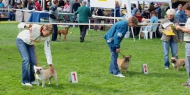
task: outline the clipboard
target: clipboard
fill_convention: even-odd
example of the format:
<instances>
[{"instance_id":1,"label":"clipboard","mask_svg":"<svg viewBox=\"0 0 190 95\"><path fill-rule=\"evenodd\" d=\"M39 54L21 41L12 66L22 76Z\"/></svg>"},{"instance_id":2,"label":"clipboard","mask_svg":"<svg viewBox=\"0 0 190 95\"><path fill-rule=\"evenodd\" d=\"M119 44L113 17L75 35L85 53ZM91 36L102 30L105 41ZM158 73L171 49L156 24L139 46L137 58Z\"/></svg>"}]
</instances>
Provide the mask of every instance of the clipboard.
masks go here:
<instances>
[{"instance_id":1,"label":"clipboard","mask_svg":"<svg viewBox=\"0 0 190 95\"><path fill-rule=\"evenodd\" d=\"M171 28L169 29L171 30L163 30L163 33L169 36L171 36L175 35L175 34Z\"/></svg>"}]
</instances>

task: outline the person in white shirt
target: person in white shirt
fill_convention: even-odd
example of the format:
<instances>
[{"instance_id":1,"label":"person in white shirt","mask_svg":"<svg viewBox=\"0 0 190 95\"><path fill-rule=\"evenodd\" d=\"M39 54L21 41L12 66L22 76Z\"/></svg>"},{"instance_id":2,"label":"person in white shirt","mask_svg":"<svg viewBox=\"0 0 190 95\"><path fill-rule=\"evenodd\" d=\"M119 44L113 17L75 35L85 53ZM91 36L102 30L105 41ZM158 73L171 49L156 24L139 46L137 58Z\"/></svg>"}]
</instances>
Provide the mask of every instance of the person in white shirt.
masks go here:
<instances>
[{"instance_id":1,"label":"person in white shirt","mask_svg":"<svg viewBox=\"0 0 190 95\"><path fill-rule=\"evenodd\" d=\"M36 42L39 42L44 41L44 48L47 61L48 64L51 71L54 72L54 67L52 65L52 58L50 46L50 36L53 32L53 28L52 24L45 24L41 26L42 25L34 24L28 24L20 23L19 25L18 23L18 28L26 28L26 29L22 31L17 35L16 44L22 58L22 85L28 86L32 86L32 84L38 84L35 81L34 73L34 69L33 66L36 65L37 65L37 61L35 53L35 46L34 46Z\"/></svg>"},{"instance_id":2,"label":"person in white shirt","mask_svg":"<svg viewBox=\"0 0 190 95\"><path fill-rule=\"evenodd\" d=\"M185 87L190 88L190 3L186 3L183 7L183 9L188 17L187 21L185 25L185 28L184 26L176 25L176 30L182 30L180 31L184 32L184 41L186 42L185 46L185 50L186 54L185 52L186 56L185 58L186 60L185 61L186 69L188 77L188 78L187 82L183 83L183 86L187 86Z\"/></svg>"}]
</instances>

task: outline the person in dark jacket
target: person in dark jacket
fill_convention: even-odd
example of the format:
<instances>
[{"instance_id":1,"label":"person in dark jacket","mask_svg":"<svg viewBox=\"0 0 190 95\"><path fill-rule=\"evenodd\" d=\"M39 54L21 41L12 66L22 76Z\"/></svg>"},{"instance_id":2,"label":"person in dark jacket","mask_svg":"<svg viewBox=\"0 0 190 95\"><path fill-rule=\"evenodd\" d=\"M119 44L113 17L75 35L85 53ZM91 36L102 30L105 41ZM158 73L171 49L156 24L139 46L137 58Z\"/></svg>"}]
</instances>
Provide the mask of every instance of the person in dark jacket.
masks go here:
<instances>
[{"instance_id":1,"label":"person in dark jacket","mask_svg":"<svg viewBox=\"0 0 190 95\"><path fill-rule=\"evenodd\" d=\"M54 4L50 7L49 14L49 19L50 23L59 23L59 16L57 8L58 4L59 6L59 1L58 0L54 0L53 2ZM56 41L57 39L57 33L58 29L57 24L53 24L53 31L54 31L52 35L52 41Z\"/></svg>"},{"instance_id":2,"label":"person in dark jacket","mask_svg":"<svg viewBox=\"0 0 190 95\"><path fill-rule=\"evenodd\" d=\"M126 33L127 29L128 31L128 26L133 27L138 25L138 21L136 17L133 16L131 17L126 21L126 20L119 21L112 26L104 36L105 41L106 39L106 43L107 43L110 50L111 55L111 59L109 71L110 73L117 77L125 77L125 76L121 74L120 69L119 71L117 62L118 54L119 52L120 54L120 42L121 42L123 38Z\"/></svg>"},{"instance_id":3,"label":"person in dark jacket","mask_svg":"<svg viewBox=\"0 0 190 95\"><path fill-rule=\"evenodd\" d=\"M78 0L75 0L75 1L72 7L72 12L73 14L76 10L77 12L77 10L80 6L80 4Z\"/></svg>"}]
</instances>

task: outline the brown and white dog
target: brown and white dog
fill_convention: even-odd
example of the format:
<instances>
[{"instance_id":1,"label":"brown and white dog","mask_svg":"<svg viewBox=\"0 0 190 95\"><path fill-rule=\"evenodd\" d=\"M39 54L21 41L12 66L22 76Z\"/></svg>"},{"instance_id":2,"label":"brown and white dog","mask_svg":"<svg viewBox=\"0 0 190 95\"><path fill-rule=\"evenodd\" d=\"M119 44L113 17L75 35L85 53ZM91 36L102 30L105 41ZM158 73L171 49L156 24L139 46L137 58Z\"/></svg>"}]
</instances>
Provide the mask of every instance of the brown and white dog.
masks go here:
<instances>
[{"instance_id":1,"label":"brown and white dog","mask_svg":"<svg viewBox=\"0 0 190 95\"><path fill-rule=\"evenodd\" d=\"M183 66L184 69L185 67L184 68L185 64L185 58L177 59L176 57L172 57L171 60L171 62L173 66L175 71L178 71L181 65L182 66Z\"/></svg>"},{"instance_id":2,"label":"brown and white dog","mask_svg":"<svg viewBox=\"0 0 190 95\"><path fill-rule=\"evenodd\" d=\"M68 29L69 31L70 26L67 27L66 26L64 30L58 30L57 36L58 35L59 35L61 39L61 34L65 35L64 36L64 40L66 40L66 36L68 33Z\"/></svg>"},{"instance_id":3,"label":"brown and white dog","mask_svg":"<svg viewBox=\"0 0 190 95\"><path fill-rule=\"evenodd\" d=\"M122 70L126 71L124 72L126 73L129 66L129 62L131 58L131 55L127 56L123 56L123 59L118 58L117 61L117 63L121 73L122 73Z\"/></svg>"}]
</instances>

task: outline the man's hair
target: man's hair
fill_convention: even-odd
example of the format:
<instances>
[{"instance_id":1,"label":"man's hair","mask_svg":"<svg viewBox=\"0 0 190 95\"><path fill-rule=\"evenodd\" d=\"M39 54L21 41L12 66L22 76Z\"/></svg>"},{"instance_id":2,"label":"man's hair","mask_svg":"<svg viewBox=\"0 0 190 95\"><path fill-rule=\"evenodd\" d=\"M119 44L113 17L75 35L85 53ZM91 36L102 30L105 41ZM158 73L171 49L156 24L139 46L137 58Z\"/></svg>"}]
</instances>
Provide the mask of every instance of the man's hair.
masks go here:
<instances>
[{"instance_id":1,"label":"man's hair","mask_svg":"<svg viewBox=\"0 0 190 95\"><path fill-rule=\"evenodd\" d=\"M189 10L190 12L190 3L186 3L183 7L182 9L185 11L185 10Z\"/></svg>"},{"instance_id":2,"label":"man's hair","mask_svg":"<svg viewBox=\"0 0 190 95\"><path fill-rule=\"evenodd\" d=\"M57 0L53 0L53 3L55 4L60 1Z\"/></svg>"},{"instance_id":3,"label":"man's hair","mask_svg":"<svg viewBox=\"0 0 190 95\"><path fill-rule=\"evenodd\" d=\"M138 19L134 16L128 18L128 23L133 23L136 27L138 24Z\"/></svg>"},{"instance_id":4,"label":"man's hair","mask_svg":"<svg viewBox=\"0 0 190 95\"><path fill-rule=\"evenodd\" d=\"M87 4L86 0L83 0L82 3L82 5L86 5Z\"/></svg>"},{"instance_id":5,"label":"man's hair","mask_svg":"<svg viewBox=\"0 0 190 95\"><path fill-rule=\"evenodd\" d=\"M175 15L175 10L173 9L168 9L166 13L168 15Z\"/></svg>"}]
</instances>

